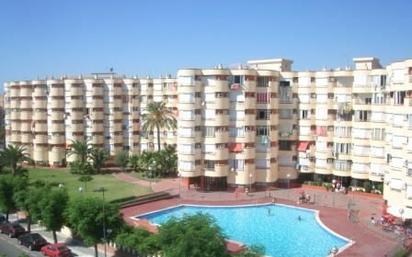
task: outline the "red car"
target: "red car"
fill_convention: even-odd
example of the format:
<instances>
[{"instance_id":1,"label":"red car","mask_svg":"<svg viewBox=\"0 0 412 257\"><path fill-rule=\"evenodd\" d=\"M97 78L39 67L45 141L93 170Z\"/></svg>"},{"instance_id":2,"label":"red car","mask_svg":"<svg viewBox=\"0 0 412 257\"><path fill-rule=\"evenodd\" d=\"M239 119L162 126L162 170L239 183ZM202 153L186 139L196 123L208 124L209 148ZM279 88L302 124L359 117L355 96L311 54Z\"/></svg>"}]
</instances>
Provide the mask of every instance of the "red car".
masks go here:
<instances>
[{"instance_id":1,"label":"red car","mask_svg":"<svg viewBox=\"0 0 412 257\"><path fill-rule=\"evenodd\" d=\"M73 256L70 250L71 249L66 248L68 247L62 243L58 243L54 244L49 244L45 246L42 247L40 251L46 256L53 257L71 257Z\"/></svg>"}]
</instances>

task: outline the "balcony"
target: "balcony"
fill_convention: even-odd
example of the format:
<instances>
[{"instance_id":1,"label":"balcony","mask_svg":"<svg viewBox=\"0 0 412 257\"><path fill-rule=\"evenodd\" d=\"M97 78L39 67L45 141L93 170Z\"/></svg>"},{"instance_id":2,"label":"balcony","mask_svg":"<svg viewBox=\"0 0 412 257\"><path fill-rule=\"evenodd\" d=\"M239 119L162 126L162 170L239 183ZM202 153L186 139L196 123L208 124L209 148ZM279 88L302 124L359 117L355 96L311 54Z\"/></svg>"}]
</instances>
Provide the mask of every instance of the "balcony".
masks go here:
<instances>
[{"instance_id":1,"label":"balcony","mask_svg":"<svg viewBox=\"0 0 412 257\"><path fill-rule=\"evenodd\" d=\"M43 97L47 96L47 88L45 87L35 87L33 92L33 96L36 97Z\"/></svg>"},{"instance_id":2,"label":"balcony","mask_svg":"<svg viewBox=\"0 0 412 257\"><path fill-rule=\"evenodd\" d=\"M53 87L53 85L50 89L50 95L51 97L56 96L64 96L64 87Z\"/></svg>"},{"instance_id":3,"label":"balcony","mask_svg":"<svg viewBox=\"0 0 412 257\"><path fill-rule=\"evenodd\" d=\"M66 143L65 141L65 137L63 136L55 135L51 135L53 136L49 136L49 138L48 143L54 145L61 145Z\"/></svg>"},{"instance_id":4,"label":"balcony","mask_svg":"<svg viewBox=\"0 0 412 257\"><path fill-rule=\"evenodd\" d=\"M83 108L85 104L84 104L83 100L79 99L72 99L70 104L71 108Z\"/></svg>"},{"instance_id":5,"label":"balcony","mask_svg":"<svg viewBox=\"0 0 412 257\"><path fill-rule=\"evenodd\" d=\"M31 99L22 99L20 103L20 109L32 109L33 106L32 101Z\"/></svg>"},{"instance_id":6,"label":"balcony","mask_svg":"<svg viewBox=\"0 0 412 257\"><path fill-rule=\"evenodd\" d=\"M22 87L20 90L20 97L32 97L32 87Z\"/></svg>"},{"instance_id":7,"label":"balcony","mask_svg":"<svg viewBox=\"0 0 412 257\"><path fill-rule=\"evenodd\" d=\"M34 125L34 131L37 132L47 132L48 127L47 123L42 123L36 122Z\"/></svg>"},{"instance_id":8,"label":"balcony","mask_svg":"<svg viewBox=\"0 0 412 257\"><path fill-rule=\"evenodd\" d=\"M47 109L47 100L45 99L35 99L33 102L33 106L32 106L29 108L33 107L33 109Z\"/></svg>"},{"instance_id":9,"label":"balcony","mask_svg":"<svg viewBox=\"0 0 412 257\"><path fill-rule=\"evenodd\" d=\"M63 99L59 100L55 99L52 99L49 103L49 108L54 109L63 109L65 107L65 103Z\"/></svg>"},{"instance_id":10,"label":"balcony","mask_svg":"<svg viewBox=\"0 0 412 257\"><path fill-rule=\"evenodd\" d=\"M48 142L48 136L46 135L36 135L34 139L34 144L47 144Z\"/></svg>"}]
</instances>

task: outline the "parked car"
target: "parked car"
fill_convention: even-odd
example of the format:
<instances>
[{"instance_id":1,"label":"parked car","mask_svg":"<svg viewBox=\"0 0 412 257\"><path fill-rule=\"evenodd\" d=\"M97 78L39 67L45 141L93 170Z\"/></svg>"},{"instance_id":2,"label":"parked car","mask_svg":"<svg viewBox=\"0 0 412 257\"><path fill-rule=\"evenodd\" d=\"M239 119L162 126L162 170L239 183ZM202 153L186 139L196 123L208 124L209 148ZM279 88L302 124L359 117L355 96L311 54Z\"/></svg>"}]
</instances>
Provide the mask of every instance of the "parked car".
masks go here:
<instances>
[{"instance_id":1,"label":"parked car","mask_svg":"<svg viewBox=\"0 0 412 257\"><path fill-rule=\"evenodd\" d=\"M16 223L5 223L0 225L0 232L6 234L10 237L17 237L25 233L26 232L24 228L18 224Z\"/></svg>"},{"instance_id":2,"label":"parked car","mask_svg":"<svg viewBox=\"0 0 412 257\"><path fill-rule=\"evenodd\" d=\"M36 233L26 233L28 234L24 234L18 237L18 240L20 244L27 247L31 250L39 250L44 246L48 244L48 243L40 234Z\"/></svg>"},{"instance_id":3,"label":"parked car","mask_svg":"<svg viewBox=\"0 0 412 257\"><path fill-rule=\"evenodd\" d=\"M53 257L71 257L73 256L72 253L68 247L62 243L57 243L55 244L51 244L44 246L41 248L41 252L46 256Z\"/></svg>"}]
</instances>

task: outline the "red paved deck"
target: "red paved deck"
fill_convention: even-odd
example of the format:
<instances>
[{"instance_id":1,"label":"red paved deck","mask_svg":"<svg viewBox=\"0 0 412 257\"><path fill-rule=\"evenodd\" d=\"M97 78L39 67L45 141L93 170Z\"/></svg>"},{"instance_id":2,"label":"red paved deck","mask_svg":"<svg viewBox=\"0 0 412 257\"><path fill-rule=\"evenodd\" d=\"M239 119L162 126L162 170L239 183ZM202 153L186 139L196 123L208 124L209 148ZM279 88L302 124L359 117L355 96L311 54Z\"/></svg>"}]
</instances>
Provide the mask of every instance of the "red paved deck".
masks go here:
<instances>
[{"instance_id":1,"label":"red paved deck","mask_svg":"<svg viewBox=\"0 0 412 257\"><path fill-rule=\"evenodd\" d=\"M325 225L337 233L350 239L356 243L338 255L341 257L384 257L389 251L395 247L397 242L391 238L368 228L367 224L359 223L352 223L348 221L346 210L312 205L298 205L302 207L319 210L320 212L320 219ZM214 201L184 200L177 198L158 201L123 209L122 212L126 221L130 224L135 226L138 224L132 219L130 217L149 212L181 204L194 204L217 205L235 205L251 203L253 204L267 202L265 199L255 200ZM297 205L292 202L283 200L279 200L278 202L290 205Z\"/></svg>"}]
</instances>

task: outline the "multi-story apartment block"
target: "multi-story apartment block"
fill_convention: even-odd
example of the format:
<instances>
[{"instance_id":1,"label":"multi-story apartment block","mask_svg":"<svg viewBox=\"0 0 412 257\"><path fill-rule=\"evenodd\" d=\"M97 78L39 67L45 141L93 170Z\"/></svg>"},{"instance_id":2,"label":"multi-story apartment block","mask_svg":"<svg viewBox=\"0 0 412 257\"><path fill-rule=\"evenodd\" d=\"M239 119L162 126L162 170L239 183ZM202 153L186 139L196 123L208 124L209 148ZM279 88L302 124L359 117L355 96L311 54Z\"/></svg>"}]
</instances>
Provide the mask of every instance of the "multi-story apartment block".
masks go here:
<instances>
[{"instance_id":1,"label":"multi-story apartment block","mask_svg":"<svg viewBox=\"0 0 412 257\"><path fill-rule=\"evenodd\" d=\"M168 107L176 112L177 87L175 79L170 78L154 79L143 79L119 77L113 74L97 74L93 76L73 78L64 77L57 79L11 82L5 84L5 94L6 122L5 127L7 144L19 144L24 145L28 153L37 164L60 166L73 160L74 156L66 156L67 150L74 140L87 140L95 147L104 147L112 156L123 150L136 154L144 150L154 149L154 143L156 138L140 129L140 114L145 112L147 103L154 101L162 101L167 98ZM167 135L161 139L162 144L176 144L175 131L162 131L162 135Z\"/></svg>"},{"instance_id":2,"label":"multi-story apartment block","mask_svg":"<svg viewBox=\"0 0 412 257\"><path fill-rule=\"evenodd\" d=\"M140 130L140 115L151 101L165 101L168 107L175 112L178 120L178 131L162 131L161 138L162 144L176 144L179 158L178 169L184 185L194 184L206 190L219 190L231 186L269 185L281 181L318 178L328 181L335 179L345 185L362 186L362 182L369 181L374 185L384 183L384 197L388 203L388 211L397 216L412 217L412 164L408 164L412 154L412 59L398 62L382 67L377 58L354 58L355 68L300 72L292 71L292 61L284 59L255 60L235 69L227 69L220 66L210 69L180 69L177 74L177 80L171 78L147 79L127 78L105 75L83 78L67 78L31 81L9 82L5 84L5 126L7 143L23 144L36 162L54 165L63 165L66 159L66 149L73 140L90 140L95 146L107 148L112 155L124 149L134 153L155 149L156 135Z\"/></svg>"},{"instance_id":3,"label":"multi-story apartment block","mask_svg":"<svg viewBox=\"0 0 412 257\"><path fill-rule=\"evenodd\" d=\"M4 95L2 94L0 94L0 149L3 149L5 146L5 122L4 99Z\"/></svg>"}]
</instances>

